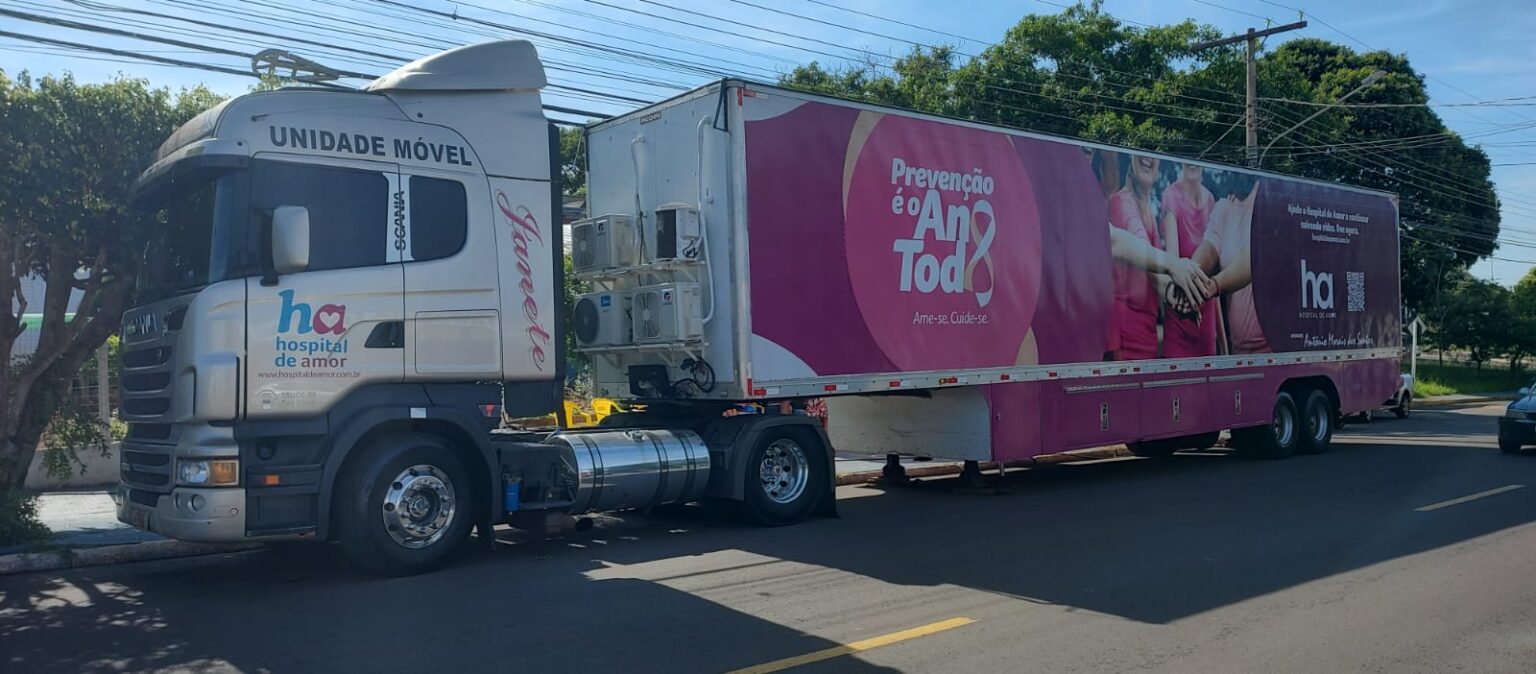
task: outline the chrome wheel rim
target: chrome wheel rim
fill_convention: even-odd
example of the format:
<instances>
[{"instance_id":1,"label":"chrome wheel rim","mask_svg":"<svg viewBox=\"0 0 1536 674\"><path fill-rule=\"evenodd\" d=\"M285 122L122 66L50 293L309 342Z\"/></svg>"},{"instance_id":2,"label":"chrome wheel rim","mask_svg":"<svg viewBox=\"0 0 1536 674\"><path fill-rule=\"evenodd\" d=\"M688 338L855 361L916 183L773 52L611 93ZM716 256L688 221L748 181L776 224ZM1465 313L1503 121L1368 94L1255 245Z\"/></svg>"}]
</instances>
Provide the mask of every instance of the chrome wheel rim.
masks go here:
<instances>
[{"instance_id":1,"label":"chrome wheel rim","mask_svg":"<svg viewBox=\"0 0 1536 674\"><path fill-rule=\"evenodd\" d=\"M405 469L392 480L383 500L382 515L386 530L394 541L403 547L417 549L429 546L441 539L453 521L457 507L453 485L444 472L433 465L419 464Z\"/></svg>"},{"instance_id":2,"label":"chrome wheel rim","mask_svg":"<svg viewBox=\"0 0 1536 674\"><path fill-rule=\"evenodd\" d=\"M1326 406L1314 406L1308 417L1308 431L1311 438L1315 443L1320 444L1326 439L1328 433L1329 415L1329 411Z\"/></svg>"},{"instance_id":3,"label":"chrome wheel rim","mask_svg":"<svg viewBox=\"0 0 1536 674\"><path fill-rule=\"evenodd\" d=\"M1276 443L1282 447L1288 446L1293 442L1296 422L1294 409L1290 406L1282 405L1277 407L1274 420L1272 426Z\"/></svg>"},{"instance_id":4,"label":"chrome wheel rim","mask_svg":"<svg viewBox=\"0 0 1536 674\"><path fill-rule=\"evenodd\" d=\"M760 477L763 489L768 499L776 504L790 504L802 496L809 481L810 465L806 454L797 442L786 438L774 441L765 449L760 465Z\"/></svg>"}]
</instances>

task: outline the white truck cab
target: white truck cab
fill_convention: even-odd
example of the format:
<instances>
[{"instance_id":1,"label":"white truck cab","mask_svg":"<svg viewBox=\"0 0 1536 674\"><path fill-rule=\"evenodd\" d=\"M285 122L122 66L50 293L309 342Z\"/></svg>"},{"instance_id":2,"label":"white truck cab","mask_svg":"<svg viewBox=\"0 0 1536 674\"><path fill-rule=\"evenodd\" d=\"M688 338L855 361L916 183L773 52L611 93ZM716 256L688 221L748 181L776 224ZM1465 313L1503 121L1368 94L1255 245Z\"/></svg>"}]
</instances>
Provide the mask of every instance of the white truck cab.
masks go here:
<instances>
[{"instance_id":1,"label":"white truck cab","mask_svg":"<svg viewBox=\"0 0 1536 674\"><path fill-rule=\"evenodd\" d=\"M478 525L495 524L528 512L582 512L717 495L745 499L739 465L729 476L718 472L741 446L750 453L761 429L784 425L771 439L797 442L810 489L760 511L758 519L777 523L805 517L829 489L830 453L818 427L790 418L751 420L749 434L711 441L717 457L713 484L709 449L693 426L717 410L676 418L677 427L557 435L494 433L504 415L535 416L560 409L565 374L560 302L563 285L557 135L541 110L544 72L531 43L505 40L450 50L403 66L359 91L283 90L240 96L198 115L167 139L139 183L140 204L166 212L175 274L124 316L122 414L131 427L123 447L119 518L184 541L227 541L273 537L341 539L362 563L390 573L419 571L438 563Z\"/></svg>"}]
</instances>

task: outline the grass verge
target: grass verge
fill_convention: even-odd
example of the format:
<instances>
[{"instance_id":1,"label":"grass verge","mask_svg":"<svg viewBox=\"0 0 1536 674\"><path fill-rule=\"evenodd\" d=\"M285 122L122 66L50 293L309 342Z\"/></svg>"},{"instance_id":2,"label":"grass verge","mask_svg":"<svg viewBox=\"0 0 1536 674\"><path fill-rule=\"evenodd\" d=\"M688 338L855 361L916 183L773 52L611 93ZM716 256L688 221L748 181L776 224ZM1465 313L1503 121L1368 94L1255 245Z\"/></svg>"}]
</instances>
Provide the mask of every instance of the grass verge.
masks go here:
<instances>
[{"instance_id":1,"label":"grass verge","mask_svg":"<svg viewBox=\"0 0 1536 674\"><path fill-rule=\"evenodd\" d=\"M1418 368L1418 379L1415 383L1414 392L1418 397L1463 394L1482 394L1512 391L1531 384L1532 374L1500 368L1486 367L1480 370L1470 367L1430 364L1421 361Z\"/></svg>"}]
</instances>

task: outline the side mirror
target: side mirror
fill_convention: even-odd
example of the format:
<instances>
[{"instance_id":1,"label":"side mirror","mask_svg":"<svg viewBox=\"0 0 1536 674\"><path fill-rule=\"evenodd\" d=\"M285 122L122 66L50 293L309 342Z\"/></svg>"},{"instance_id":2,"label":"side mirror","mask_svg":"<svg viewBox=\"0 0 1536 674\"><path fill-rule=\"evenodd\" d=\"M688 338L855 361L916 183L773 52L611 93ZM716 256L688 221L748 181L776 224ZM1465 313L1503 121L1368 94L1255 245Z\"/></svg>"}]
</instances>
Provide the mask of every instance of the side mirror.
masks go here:
<instances>
[{"instance_id":1,"label":"side mirror","mask_svg":"<svg viewBox=\"0 0 1536 674\"><path fill-rule=\"evenodd\" d=\"M1528 387L1523 387L1518 390L1517 394L1521 397L1528 397L1531 393L1531 389Z\"/></svg>"},{"instance_id":2,"label":"side mirror","mask_svg":"<svg viewBox=\"0 0 1536 674\"><path fill-rule=\"evenodd\" d=\"M307 208L299 206L280 206L274 209L272 216L271 243L273 270L279 274L289 274L303 271L308 267L310 258L310 226Z\"/></svg>"}]
</instances>

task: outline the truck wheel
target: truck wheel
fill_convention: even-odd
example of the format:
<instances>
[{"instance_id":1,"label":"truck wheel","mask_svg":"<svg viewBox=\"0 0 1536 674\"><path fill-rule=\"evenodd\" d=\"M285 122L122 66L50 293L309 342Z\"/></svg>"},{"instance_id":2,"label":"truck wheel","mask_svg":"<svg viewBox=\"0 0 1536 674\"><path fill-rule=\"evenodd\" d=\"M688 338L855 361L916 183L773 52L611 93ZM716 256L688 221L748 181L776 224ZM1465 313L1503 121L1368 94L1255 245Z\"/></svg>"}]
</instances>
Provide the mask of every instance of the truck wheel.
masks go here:
<instances>
[{"instance_id":1,"label":"truck wheel","mask_svg":"<svg viewBox=\"0 0 1536 674\"><path fill-rule=\"evenodd\" d=\"M1303 431L1298 449L1303 454L1320 454L1328 451L1331 447L1331 440L1334 430L1334 422L1337 416L1330 397L1325 392L1314 390L1305 397L1301 427Z\"/></svg>"},{"instance_id":2,"label":"truck wheel","mask_svg":"<svg viewBox=\"0 0 1536 674\"><path fill-rule=\"evenodd\" d=\"M1238 429L1233 430L1233 439L1239 454L1247 457L1261 459L1282 459L1291 456L1297 449L1301 441L1297 407L1291 395L1285 392L1280 392L1275 401L1272 419L1270 425Z\"/></svg>"},{"instance_id":3,"label":"truck wheel","mask_svg":"<svg viewBox=\"0 0 1536 674\"><path fill-rule=\"evenodd\" d=\"M460 458L436 436L415 434L387 439L368 449L338 482L340 534L344 548L354 564L378 574L400 576L425 572L444 563L468 538L473 518L469 476Z\"/></svg>"},{"instance_id":4,"label":"truck wheel","mask_svg":"<svg viewBox=\"0 0 1536 674\"><path fill-rule=\"evenodd\" d=\"M1392 411L1398 419L1405 419L1409 418L1411 411L1412 394L1405 392L1400 402Z\"/></svg>"},{"instance_id":5,"label":"truck wheel","mask_svg":"<svg viewBox=\"0 0 1536 674\"><path fill-rule=\"evenodd\" d=\"M805 433L786 429L766 432L747 457L743 513L749 521L766 526L779 526L797 523L807 518L826 489L828 479L826 462L818 442L807 442Z\"/></svg>"}]
</instances>

